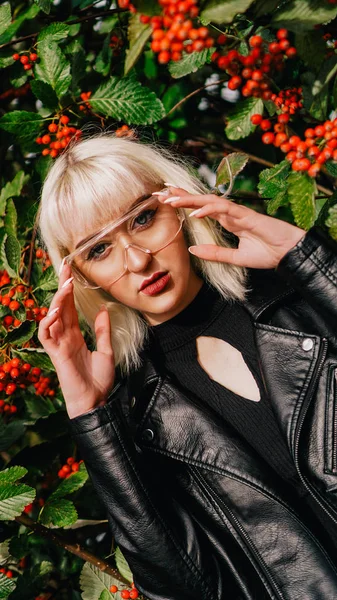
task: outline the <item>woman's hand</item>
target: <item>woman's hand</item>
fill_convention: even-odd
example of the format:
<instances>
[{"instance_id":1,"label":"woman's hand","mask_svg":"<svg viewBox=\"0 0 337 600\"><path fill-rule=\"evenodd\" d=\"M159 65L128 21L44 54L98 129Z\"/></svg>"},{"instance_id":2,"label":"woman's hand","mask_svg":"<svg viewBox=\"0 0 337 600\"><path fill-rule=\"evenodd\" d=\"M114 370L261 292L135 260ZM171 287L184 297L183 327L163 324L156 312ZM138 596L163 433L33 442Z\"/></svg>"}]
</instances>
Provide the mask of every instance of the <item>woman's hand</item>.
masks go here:
<instances>
[{"instance_id":1,"label":"woman's hand","mask_svg":"<svg viewBox=\"0 0 337 600\"><path fill-rule=\"evenodd\" d=\"M205 260L230 263L239 266L257 268L275 268L288 251L295 246L304 235L306 231L281 220L261 214L247 207L237 204L233 201L212 194L202 195L190 195L185 190L178 188L170 188L171 197L158 196L162 202L167 202L176 208L180 207L196 209L192 218L201 218L208 216L216 220L227 230L239 237L239 248L225 248L215 245L204 245L190 246L189 251L194 255Z\"/></svg>"},{"instance_id":2,"label":"woman's hand","mask_svg":"<svg viewBox=\"0 0 337 600\"><path fill-rule=\"evenodd\" d=\"M52 300L47 316L39 322L38 338L54 364L65 401L69 417L73 418L105 403L108 395L113 387L115 374L114 360L110 332L110 321L108 311L102 308L98 313L95 320L95 329L97 344L97 351L89 352L79 327L78 317L74 301L73 283L69 282L63 289L62 285L71 277L71 270L68 264L64 264L59 281L59 288ZM54 314L50 314L57 306L58 310Z\"/></svg>"}]
</instances>

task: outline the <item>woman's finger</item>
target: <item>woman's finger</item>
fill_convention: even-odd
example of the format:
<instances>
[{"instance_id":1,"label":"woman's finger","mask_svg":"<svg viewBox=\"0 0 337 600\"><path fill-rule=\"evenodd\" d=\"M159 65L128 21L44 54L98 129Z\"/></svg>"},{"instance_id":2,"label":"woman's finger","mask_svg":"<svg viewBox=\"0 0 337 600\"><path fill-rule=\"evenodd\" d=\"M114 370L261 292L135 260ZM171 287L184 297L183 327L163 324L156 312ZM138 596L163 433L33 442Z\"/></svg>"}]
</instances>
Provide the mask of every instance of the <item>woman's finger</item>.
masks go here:
<instances>
[{"instance_id":1,"label":"woman's finger","mask_svg":"<svg viewBox=\"0 0 337 600\"><path fill-rule=\"evenodd\" d=\"M95 328L96 341L96 345L97 351L110 356L113 356L113 352L111 340L111 328L110 319L108 311L105 307L102 307L98 313L96 317L94 326Z\"/></svg>"},{"instance_id":2,"label":"woman's finger","mask_svg":"<svg viewBox=\"0 0 337 600\"><path fill-rule=\"evenodd\" d=\"M173 200L170 204L175 208L188 208L203 209L206 211L211 206L214 213L227 214L231 216L240 218L246 216L249 212L256 213L245 206L239 205L232 201L225 199L226 198L221 199L214 195L205 195L201 196L186 196ZM198 216L207 216L202 212L198 212ZM172 201L172 198L168 199Z\"/></svg>"},{"instance_id":3,"label":"woman's finger","mask_svg":"<svg viewBox=\"0 0 337 600\"><path fill-rule=\"evenodd\" d=\"M204 244L206 245L202 245L192 246L188 248L189 252L194 255L202 259L213 261L217 262L228 263L239 266L247 266L247 260L244 260L244 255L236 249L220 247L216 245Z\"/></svg>"},{"instance_id":4,"label":"woman's finger","mask_svg":"<svg viewBox=\"0 0 337 600\"><path fill-rule=\"evenodd\" d=\"M48 353L53 351L57 349L58 345L51 335L51 329L52 325L56 323L59 318L60 307L58 306L50 310L44 318L40 320L38 331L38 338L42 345Z\"/></svg>"}]
</instances>

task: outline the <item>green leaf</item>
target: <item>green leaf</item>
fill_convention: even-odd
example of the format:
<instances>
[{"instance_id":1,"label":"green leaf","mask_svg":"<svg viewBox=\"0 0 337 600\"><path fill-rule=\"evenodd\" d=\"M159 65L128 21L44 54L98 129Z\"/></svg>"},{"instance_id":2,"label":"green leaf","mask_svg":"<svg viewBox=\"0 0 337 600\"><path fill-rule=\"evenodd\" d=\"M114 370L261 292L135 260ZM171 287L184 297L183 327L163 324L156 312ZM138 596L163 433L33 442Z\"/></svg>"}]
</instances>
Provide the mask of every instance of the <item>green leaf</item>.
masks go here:
<instances>
[{"instance_id":1,"label":"green leaf","mask_svg":"<svg viewBox=\"0 0 337 600\"><path fill-rule=\"evenodd\" d=\"M25 533L21 535L14 536L10 539L10 543L9 548L11 555L19 559L24 557L28 554L30 547L29 543L30 537L28 533Z\"/></svg>"},{"instance_id":2,"label":"green leaf","mask_svg":"<svg viewBox=\"0 0 337 600\"><path fill-rule=\"evenodd\" d=\"M13 483L26 474L27 470L22 467L12 467L0 473L0 520L13 520L22 513L24 507L33 501L36 493L34 489L24 484L19 484Z\"/></svg>"},{"instance_id":3,"label":"green leaf","mask_svg":"<svg viewBox=\"0 0 337 600\"><path fill-rule=\"evenodd\" d=\"M33 336L37 326L35 321L30 321L26 320L28 321L23 322L20 326L7 333L4 340L6 343L18 345L22 344L30 340Z\"/></svg>"},{"instance_id":4,"label":"green leaf","mask_svg":"<svg viewBox=\"0 0 337 600\"><path fill-rule=\"evenodd\" d=\"M8 538L10 539L5 540L2 542L0 542L0 564L6 563L10 558L12 553L9 550L9 545L11 541L12 538Z\"/></svg>"},{"instance_id":5,"label":"green leaf","mask_svg":"<svg viewBox=\"0 0 337 600\"><path fill-rule=\"evenodd\" d=\"M69 27L66 23L60 22L54 22L40 31L38 37L38 44L45 40L49 40L51 42L56 42L66 38L69 32Z\"/></svg>"},{"instance_id":6,"label":"green leaf","mask_svg":"<svg viewBox=\"0 0 337 600\"><path fill-rule=\"evenodd\" d=\"M288 192L289 200L296 224L300 227L307 230L313 225L316 217L315 198L315 193L316 189L314 179L310 177L305 173L292 171L288 177Z\"/></svg>"},{"instance_id":7,"label":"green leaf","mask_svg":"<svg viewBox=\"0 0 337 600\"><path fill-rule=\"evenodd\" d=\"M35 3L39 6L41 10L47 14L49 14L51 9L51 0L34 0Z\"/></svg>"},{"instance_id":8,"label":"green leaf","mask_svg":"<svg viewBox=\"0 0 337 600\"><path fill-rule=\"evenodd\" d=\"M23 436L25 429L23 422L18 420L13 421L7 425L5 424L1 415L0 416L0 450L1 452L8 449L16 440Z\"/></svg>"},{"instance_id":9,"label":"green leaf","mask_svg":"<svg viewBox=\"0 0 337 600\"><path fill-rule=\"evenodd\" d=\"M30 396L26 394L24 399L26 407L30 417L35 420L48 417L51 414L57 412L50 398L35 394Z\"/></svg>"},{"instance_id":10,"label":"green leaf","mask_svg":"<svg viewBox=\"0 0 337 600\"><path fill-rule=\"evenodd\" d=\"M1 245L1 252L0 261L8 272L10 276L15 277L19 274L19 270L21 254L21 247L19 242L15 236L11 234L6 234Z\"/></svg>"},{"instance_id":11,"label":"green leaf","mask_svg":"<svg viewBox=\"0 0 337 600\"><path fill-rule=\"evenodd\" d=\"M23 187L29 178L23 171L19 171L11 182L7 182L5 186L1 189L0 196L0 215L4 215L6 208L6 203L7 199L18 196L20 196Z\"/></svg>"},{"instance_id":12,"label":"green leaf","mask_svg":"<svg viewBox=\"0 0 337 600\"><path fill-rule=\"evenodd\" d=\"M237 103L232 111L228 116L228 123L225 130L228 139L235 140L247 137L255 128L250 119L253 114L258 114L263 115L264 107L263 101L259 98L248 98Z\"/></svg>"},{"instance_id":13,"label":"green leaf","mask_svg":"<svg viewBox=\"0 0 337 600\"><path fill-rule=\"evenodd\" d=\"M190 73L195 72L205 64L211 62L211 58L216 48L213 47L204 49L200 52L194 52L190 54L184 52L181 61L169 62L169 72L173 78L179 78L184 76Z\"/></svg>"},{"instance_id":14,"label":"green leaf","mask_svg":"<svg viewBox=\"0 0 337 600\"><path fill-rule=\"evenodd\" d=\"M314 30L312 31L308 31L297 33L295 36L295 44L298 56L309 66L310 70L318 71L325 57L326 51L326 43L320 31Z\"/></svg>"},{"instance_id":15,"label":"green leaf","mask_svg":"<svg viewBox=\"0 0 337 600\"><path fill-rule=\"evenodd\" d=\"M268 14L272 14L281 4L283 0L256 0L252 8L253 12L255 18L263 17Z\"/></svg>"},{"instance_id":16,"label":"green leaf","mask_svg":"<svg viewBox=\"0 0 337 600\"><path fill-rule=\"evenodd\" d=\"M110 35L105 38L102 49L97 56L95 64L95 70L101 74L105 77L109 74L111 66L112 54L112 50L110 46Z\"/></svg>"},{"instance_id":17,"label":"green leaf","mask_svg":"<svg viewBox=\"0 0 337 600\"><path fill-rule=\"evenodd\" d=\"M67 91L71 82L70 63L66 58L59 46L53 39L52 36L48 36L38 44L38 51L40 62L35 65L35 74L36 78L50 84L53 89L56 93L58 98L62 97Z\"/></svg>"},{"instance_id":18,"label":"green leaf","mask_svg":"<svg viewBox=\"0 0 337 600\"><path fill-rule=\"evenodd\" d=\"M42 277L39 281L38 285L34 290L34 292L39 289L47 291L53 290L57 290L58 286L58 280L56 276L54 268L51 266L44 270Z\"/></svg>"},{"instance_id":19,"label":"green leaf","mask_svg":"<svg viewBox=\"0 0 337 600\"><path fill-rule=\"evenodd\" d=\"M242 171L246 165L249 159L247 154L239 152L235 152L228 155L222 159L217 169L216 174L217 174L216 181L216 188L220 185L228 185L234 177Z\"/></svg>"},{"instance_id":20,"label":"green leaf","mask_svg":"<svg viewBox=\"0 0 337 600\"><path fill-rule=\"evenodd\" d=\"M335 178L337 178L337 162L335 161L328 161L325 166L327 171L331 175Z\"/></svg>"},{"instance_id":21,"label":"green leaf","mask_svg":"<svg viewBox=\"0 0 337 600\"><path fill-rule=\"evenodd\" d=\"M288 2L275 12L271 22L277 26L279 25L293 31L298 32L313 29L314 26L321 23L328 23L337 16L337 6L328 3L321 0L294 0Z\"/></svg>"},{"instance_id":22,"label":"green leaf","mask_svg":"<svg viewBox=\"0 0 337 600\"><path fill-rule=\"evenodd\" d=\"M50 502L48 501L44 506L42 512L41 510L39 521L44 525L53 525L57 527L64 527L70 525L76 521L78 517L77 511L73 503L69 500L58 498Z\"/></svg>"},{"instance_id":23,"label":"green leaf","mask_svg":"<svg viewBox=\"0 0 337 600\"><path fill-rule=\"evenodd\" d=\"M134 4L137 9L138 13L139 13L151 16L160 15L162 12L162 10L157 1L158 0L135 0ZM139 20L139 15L137 15L137 16Z\"/></svg>"},{"instance_id":24,"label":"green leaf","mask_svg":"<svg viewBox=\"0 0 337 600\"><path fill-rule=\"evenodd\" d=\"M126 52L126 57L124 67L124 75L127 75L132 68L136 63L142 53L144 48L152 33L152 29L150 25L141 23L139 19L139 14L132 14L129 20L128 32L129 48Z\"/></svg>"},{"instance_id":25,"label":"green leaf","mask_svg":"<svg viewBox=\"0 0 337 600\"><path fill-rule=\"evenodd\" d=\"M272 198L276 195L281 191L286 190L288 185L287 180L290 170L290 164L288 160L285 160L271 168L266 169L261 172L259 177L260 179L258 186L258 190L260 194L263 198Z\"/></svg>"},{"instance_id":26,"label":"green leaf","mask_svg":"<svg viewBox=\"0 0 337 600\"><path fill-rule=\"evenodd\" d=\"M90 98L90 103L95 112L99 112L105 116L111 116L128 124L151 124L159 120L166 114L162 103L154 93L146 87L141 85L138 81L130 78L119 79L116 77L111 77L108 81L102 84Z\"/></svg>"},{"instance_id":27,"label":"green leaf","mask_svg":"<svg viewBox=\"0 0 337 600\"><path fill-rule=\"evenodd\" d=\"M49 108L53 111L58 108L58 101L56 93L50 85L44 81L39 80L37 79L33 79L30 84L32 92L33 92L37 99L39 99L45 106Z\"/></svg>"},{"instance_id":28,"label":"green leaf","mask_svg":"<svg viewBox=\"0 0 337 600\"><path fill-rule=\"evenodd\" d=\"M201 17L203 24L207 24L211 22L218 24L227 23L231 23L236 15L239 13L243 13L250 7L254 0L223 0L219 2L218 0L210 0L202 11L201 13Z\"/></svg>"},{"instance_id":29,"label":"green leaf","mask_svg":"<svg viewBox=\"0 0 337 600\"><path fill-rule=\"evenodd\" d=\"M22 351L19 349L12 349L13 354L19 358L23 361L30 364L34 367L38 367L44 370L49 371L55 371L55 368L53 364L45 350L41 348L27 348Z\"/></svg>"},{"instance_id":30,"label":"green leaf","mask_svg":"<svg viewBox=\"0 0 337 600\"><path fill-rule=\"evenodd\" d=\"M34 19L41 9L35 4L30 6L15 18L15 20L8 25L0 36L0 45L10 42L13 38L24 22L26 20ZM22 3L19 8L21 8L25 5Z\"/></svg>"},{"instance_id":31,"label":"green leaf","mask_svg":"<svg viewBox=\"0 0 337 600\"><path fill-rule=\"evenodd\" d=\"M8 597L13 591L16 587L16 582L12 579L8 578L7 576L2 573L0 575L0 599L7 599Z\"/></svg>"},{"instance_id":32,"label":"green leaf","mask_svg":"<svg viewBox=\"0 0 337 600\"><path fill-rule=\"evenodd\" d=\"M109 590L112 585L116 585L121 591L121 582L115 578L102 571L90 563L86 562L82 569L80 577L80 585L82 592L82 600L92 600L99 597L105 590L110 594L109 598L113 599L115 596L111 594Z\"/></svg>"},{"instance_id":33,"label":"green leaf","mask_svg":"<svg viewBox=\"0 0 337 600\"><path fill-rule=\"evenodd\" d=\"M63 480L61 482L54 492L51 495L48 500L48 502L56 499L61 498L76 491L82 487L88 479L88 474L86 470L82 471L73 472L70 476Z\"/></svg>"},{"instance_id":34,"label":"green leaf","mask_svg":"<svg viewBox=\"0 0 337 600\"><path fill-rule=\"evenodd\" d=\"M334 205L334 206L329 209L329 216L327 220L326 221L326 225L329 229L329 233L333 239L337 240L337 204Z\"/></svg>"},{"instance_id":35,"label":"green leaf","mask_svg":"<svg viewBox=\"0 0 337 600\"><path fill-rule=\"evenodd\" d=\"M9 3L5 3L0 6L0 35L2 35L7 29L11 23L11 8Z\"/></svg>"},{"instance_id":36,"label":"green leaf","mask_svg":"<svg viewBox=\"0 0 337 600\"><path fill-rule=\"evenodd\" d=\"M117 547L115 553L115 559L117 568L119 572L128 582L132 583L133 579L133 575L129 566L122 552L119 547Z\"/></svg>"},{"instance_id":37,"label":"green leaf","mask_svg":"<svg viewBox=\"0 0 337 600\"><path fill-rule=\"evenodd\" d=\"M4 222L4 226L7 233L12 235L15 236L17 235L17 213L14 202L13 202L12 198L8 198L6 202L6 212Z\"/></svg>"},{"instance_id":38,"label":"green leaf","mask_svg":"<svg viewBox=\"0 0 337 600\"><path fill-rule=\"evenodd\" d=\"M16 62L14 60L12 57L13 52L9 53L11 54L4 54L0 55L0 68L2 69L12 65Z\"/></svg>"},{"instance_id":39,"label":"green leaf","mask_svg":"<svg viewBox=\"0 0 337 600\"><path fill-rule=\"evenodd\" d=\"M0 128L15 135L20 138L24 138L26 137L33 138L39 131L44 122L44 118L37 113L28 111L13 111L3 115L0 119Z\"/></svg>"}]
</instances>

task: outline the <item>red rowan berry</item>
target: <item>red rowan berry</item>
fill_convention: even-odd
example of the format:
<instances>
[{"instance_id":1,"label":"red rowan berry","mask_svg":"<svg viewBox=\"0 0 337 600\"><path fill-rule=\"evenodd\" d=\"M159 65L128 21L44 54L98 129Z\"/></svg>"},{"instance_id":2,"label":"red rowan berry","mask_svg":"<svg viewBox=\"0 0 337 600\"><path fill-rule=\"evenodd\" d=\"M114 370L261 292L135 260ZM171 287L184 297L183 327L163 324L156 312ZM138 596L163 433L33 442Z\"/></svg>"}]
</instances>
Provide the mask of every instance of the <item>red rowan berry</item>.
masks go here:
<instances>
[{"instance_id":1,"label":"red rowan berry","mask_svg":"<svg viewBox=\"0 0 337 600\"><path fill-rule=\"evenodd\" d=\"M9 309L13 311L19 310L17 309L20 307L20 303L16 300L12 300L9 304Z\"/></svg>"},{"instance_id":2,"label":"red rowan berry","mask_svg":"<svg viewBox=\"0 0 337 600\"><path fill-rule=\"evenodd\" d=\"M63 125L67 125L69 123L70 119L67 115L63 115L60 117L60 121Z\"/></svg>"},{"instance_id":3,"label":"red rowan berry","mask_svg":"<svg viewBox=\"0 0 337 600\"><path fill-rule=\"evenodd\" d=\"M3 320L4 325L8 327L13 323L13 318L14 320L13 316L9 315L8 315L4 317Z\"/></svg>"},{"instance_id":4,"label":"red rowan berry","mask_svg":"<svg viewBox=\"0 0 337 600\"><path fill-rule=\"evenodd\" d=\"M49 144L51 140L50 136L47 134L43 136L42 139L42 143L45 144Z\"/></svg>"},{"instance_id":5,"label":"red rowan berry","mask_svg":"<svg viewBox=\"0 0 337 600\"><path fill-rule=\"evenodd\" d=\"M300 137L295 135L294 135L289 138L289 142L292 146L293 147L297 147L297 146L301 141Z\"/></svg>"},{"instance_id":6,"label":"red rowan berry","mask_svg":"<svg viewBox=\"0 0 337 600\"><path fill-rule=\"evenodd\" d=\"M259 47L262 45L263 41L262 37L258 35L256 35L249 38L249 44L251 48L254 48Z\"/></svg>"},{"instance_id":7,"label":"red rowan berry","mask_svg":"<svg viewBox=\"0 0 337 600\"><path fill-rule=\"evenodd\" d=\"M262 115L258 114L253 114L250 119L253 125L259 125L261 122L263 118Z\"/></svg>"},{"instance_id":8,"label":"red rowan berry","mask_svg":"<svg viewBox=\"0 0 337 600\"><path fill-rule=\"evenodd\" d=\"M285 128L285 126L281 123L276 123L274 126L274 132L277 133L283 133Z\"/></svg>"},{"instance_id":9,"label":"red rowan berry","mask_svg":"<svg viewBox=\"0 0 337 600\"><path fill-rule=\"evenodd\" d=\"M25 69L23 70L28 70L32 69L32 65L29 63L25 64L24 64L23 68Z\"/></svg>"},{"instance_id":10,"label":"red rowan berry","mask_svg":"<svg viewBox=\"0 0 337 600\"><path fill-rule=\"evenodd\" d=\"M276 34L277 39L280 40L284 39L288 37L288 30L284 28L282 28L278 30Z\"/></svg>"},{"instance_id":11,"label":"red rowan berry","mask_svg":"<svg viewBox=\"0 0 337 600\"><path fill-rule=\"evenodd\" d=\"M6 295L3 296L1 301L3 306L7 306L9 305L11 301L10 296Z\"/></svg>"},{"instance_id":12,"label":"red rowan berry","mask_svg":"<svg viewBox=\"0 0 337 600\"><path fill-rule=\"evenodd\" d=\"M279 43L275 42L271 42L268 47L271 54L278 54L280 52L280 48Z\"/></svg>"},{"instance_id":13,"label":"red rowan berry","mask_svg":"<svg viewBox=\"0 0 337 600\"><path fill-rule=\"evenodd\" d=\"M111 585L110 590L111 593L116 593L118 591L118 587L115 585Z\"/></svg>"},{"instance_id":14,"label":"red rowan berry","mask_svg":"<svg viewBox=\"0 0 337 600\"><path fill-rule=\"evenodd\" d=\"M12 578L13 576L13 572L11 570L7 570L6 575L8 578Z\"/></svg>"},{"instance_id":15,"label":"red rowan berry","mask_svg":"<svg viewBox=\"0 0 337 600\"><path fill-rule=\"evenodd\" d=\"M44 148L42 151L42 155L45 156L50 154L50 150L48 148Z\"/></svg>"},{"instance_id":16,"label":"red rowan berry","mask_svg":"<svg viewBox=\"0 0 337 600\"><path fill-rule=\"evenodd\" d=\"M292 169L296 171L306 171L310 168L311 164L309 159L305 158L297 158L299 159L295 159L292 164Z\"/></svg>"},{"instance_id":17,"label":"red rowan berry","mask_svg":"<svg viewBox=\"0 0 337 600\"><path fill-rule=\"evenodd\" d=\"M31 53L29 57L29 58L31 62L35 62L38 58L38 55L35 53Z\"/></svg>"},{"instance_id":18,"label":"red rowan berry","mask_svg":"<svg viewBox=\"0 0 337 600\"><path fill-rule=\"evenodd\" d=\"M146 15L140 15L140 22L144 24L146 24L150 22L151 17Z\"/></svg>"},{"instance_id":19,"label":"red rowan berry","mask_svg":"<svg viewBox=\"0 0 337 600\"><path fill-rule=\"evenodd\" d=\"M18 319L14 319L13 324L14 327L19 327L17 326L21 325L22 322Z\"/></svg>"},{"instance_id":20,"label":"red rowan berry","mask_svg":"<svg viewBox=\"0 0 337 600\"><path fill-rule=\"evenodd\" d=\"M257 69L252 72L252 74L251 79L258 82L263 80L263 72L261 70Z\"/></svg>"},{"instance_id":21,"label":"red rowan berry","mask_svg":"<svg viewBox=\"0 0 337 600\"><path fill-rule=\"evenodd\" d=\"M236 75L235 74L228 82L228 88L232 90L235 90L239 88L242 82L242 78L240 76Z\"/></svg>"},{"instance_id":22,"label":"red rowan berry","mask_svg":"<svg viewBox=\"0 0 337 600\"><path fill-rule=\"evenodd\" d=\"M29 62L29 57L25 55L24 55L20 57L20 62L24 65L28 64Z\"/></svg>"},{"instance_id":23,"label":"red rowan berry","mask_svg":"<svg viewBox=\"0 0 337 600\"><path fill-rule=\"evenodd\" d=\"M13 383L9 383L6 387L5 389L5 393L9 395L13 394L15 392L16 388L16 384Z\"/></svg>"},{"instance_id":24,"label":"red rowan berry","mask_svg":"<svg viewBox=\"0 0 337 600\"><path fill-rule=\"evenodd\" d=\"M209 33L208 28L203 26L198 29L199 38L206 39L208 37Z\"/></svg>"},{"instance_id":25,"label":"red rowan berry","mask_svg":"<svg viewBox=\"0 0 337 600\"><path fill-rule=\"evenodd\" d=\"M274 145L277 147L279 147L288 139L286 134L284 133L277 133L275 137Z\"/></svg>"},{"instance_id":26,"label":"red rowan berry","mask_svg":"<svg viewBox=\"0 0 337 600\"><path fill-rule=\"evenodd\" d=\"M273 144L275 137L274 133L270 132L266 132L268 133L264 133L262 137L262 142L265 144Z\"/></svg>"},{"instance_id":27,"label":"red rowan berry","mask_svg":"<svg viewBox=\"0 0 337 600\"><path fill-rule=\"evenodd\" d=\"M58 127L56 123L52 123L48 126L48 130L52 133L54 133L58 131Z\"/></svg>"},{"instance_id":28,"label":"red rowan berry","mask_svg":"<svg viewBox=\"0 0 337 600\"><path fill-rule=\"evenodd\" d=\"M295 47L291 47L287 49L285 53L288 58L292 58L297 55L297 51Z\"/></svg>"},{"instance_id":29,"label":"red rowan berry","mask_svg":"<svg viewBox=\"0 0 337 600\"><path fill-rule=\"evenodd\" d=\"M138 590L134 589L130 591L130 599L137 599L139 597L139 593Z\"/></svg>"},{"instance_id":30,"label":"red rowan berry","mask_svg":"<svg viewBox=\"0 0 337 600\"><path fill-rule=\"evenodd\" d=\"M18 53L14 53L12 56L12 57L15 61L20 60L20 55Z\"/></svg>"},{"instance_id":31,"label":"red rowan berry","mask_svg":"<svg viewBox=\"0 0 337 600\"><path fill-rule=\"evenodd\" d=\"M220 45L222 45L226 44L227 40L227 36L224 34L220 34L217 39L217 43Z\"/></svg>"},{"instance_id":32,"label":"red rowan berry","mask_svg":"<svg viewBox=\"0 0 337 600\"><path fill-rule=\"evenodd\" d=\"M285 51L289 49L290 47L290 43L288 39L283 39L279 41L279 46L282 51Z\"/></svg>"},{"instance_id":33,"label":"red rowan berry","mask_svg":"<svg viewBox=\"0 0 337 600\"><path fill-rule=\"evenodd\" d=\"M171 55L169 51L165 50L166 51L161 51L158 55L158 62L161 64L167 64L169 61L171 57Z\"/></svg>"},{"instance_id":34,"label":"red rowan berry","mask_svg":"<svg viewBox=\"0 0 337 600\"><path fill-rule=\"evenodd\" d=\"M291 144L290 146L289 142L285 142L280 145L280 150L285 153L287 153L291 151Z\"/></svg>"},{"instance_id":35,"label":"red rowan berry","mask_svg":"<svg viewBox=\"0 0 337 600\"><path fill-rule=\"evenodd\" d=\"M14 404L10 406L10 410L11 414L15 414L17 411L17 406L15 406Z\"/></svg>"},{"instance_id":36,"label":"red rowan berry","mask_svg":"<svg viewBox=\"0 0 337 600\"><path fill-rule=\"evenodd\" d=\"M263 131L267 131L271 129L272 125L271 121L268 119L263 119L260 124L260 126Z\"/></svg>"},{"instance_id":37,"label":"red rowan berry","mask_svg":"<svg viewBox=\"0 0 337 600\"><path fill-rule=\"evenodd\" d=\"M130 592L127 590L122 590L121 593L121 598L124 599L129 599L130 597Z\"/></svg>"},{"instance_id":38,"label":"red rowan berry","mask_svg":"<svg viewBox=\"0 0 337 600\"><path fill-rule=\"evenodd\" d=\"M292 163L296 158L296 153L297 155L296 151L293 150L289 152L286 155L286 159L290 162Z\"/></svg>"},{"instance_id":39,"label":"red rowan berry","mask_svg":"<svg viewBox=\"0 0 337 600\"><path fill-rule=\"evenodd\" d=\"M320 164L316 162L311 165L308 170L308 175L311 177L317 177L315 176L319 173L321 166Z\"/></svg>"},{"instance_id":40,"label":"red rowan berry","mask_svg":"<svg viewBox=\"0 0 337 600\"><path fill-rule=\"evenodd\" d=\"M14 379L18 378L20 373L19 369L15 367L13 367L10 372L10 376Z\"/></svg>"}]
</instances>

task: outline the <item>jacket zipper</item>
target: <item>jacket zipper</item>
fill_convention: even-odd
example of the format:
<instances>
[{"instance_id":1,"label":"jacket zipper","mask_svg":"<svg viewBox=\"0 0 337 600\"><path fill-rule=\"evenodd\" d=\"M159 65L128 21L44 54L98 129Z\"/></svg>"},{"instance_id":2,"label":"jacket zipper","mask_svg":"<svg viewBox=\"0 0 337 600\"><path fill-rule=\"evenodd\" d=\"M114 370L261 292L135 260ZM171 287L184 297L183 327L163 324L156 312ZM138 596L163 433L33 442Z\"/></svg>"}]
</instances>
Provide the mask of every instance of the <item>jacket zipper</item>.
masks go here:
<instances>
[{"instance_id":1,"label":"jacket zipper","mask_svg":"<svg viewBox=\"0 0 337 600\"><path fill-rule=\"evenodd\" d=\"M284 597L278 585L263 559L257 552L250 538L232 511L223 500L216 493L199 474L194 468L191 468L195 478L198 480L200 486L206 489L211 503L213 503L213 498L216 497L218 502L224 509L231 523L241 535L250 551L266 577L274 589L274 591L278 596L279 600L284 600Z\"/></svg>"},{"instance_id":2,"label":"jacket zipper","mask_svg":"<svg viewBox=\"0 0 337 600\"><path fill-rule=\"evenodd\" d=\"M337 524L337 520L326 508L320 498L322 498L306 480L300 471L298 453L299 455L299 441L303 423L315 389L317 382L322 370L327 353L328 346L328 342L326 338L322 338L322 343L313 376L308 390L306 399L301 411L298 422L295 434L295 442L294 453L295 465L300 478L307 491L311 494L322 509L336 525ZM335 411L334 419L335 423L335 433L337 433L337 411ZM337 446L337 437L335 434L334 442L334 446Z\"/></svg>"},{"instance_id":3,"label":"jacket zipper","mask_svg":"<svg viewBox=\"0 0 337 600\"><path fill-rule=\"evenodd\" d=\"M333 402L334 400L333 409L333 426L332 437L333 435L332 442L332 470L335 474L337 470L337 368L334 371L334 379Z\"/></svg>"}]
</instances>

